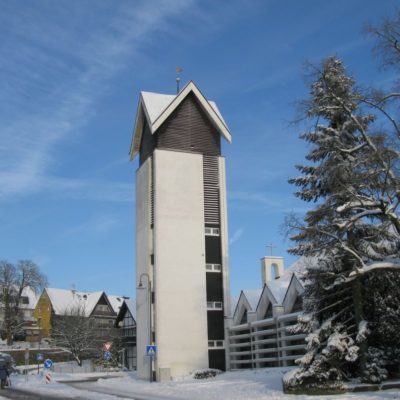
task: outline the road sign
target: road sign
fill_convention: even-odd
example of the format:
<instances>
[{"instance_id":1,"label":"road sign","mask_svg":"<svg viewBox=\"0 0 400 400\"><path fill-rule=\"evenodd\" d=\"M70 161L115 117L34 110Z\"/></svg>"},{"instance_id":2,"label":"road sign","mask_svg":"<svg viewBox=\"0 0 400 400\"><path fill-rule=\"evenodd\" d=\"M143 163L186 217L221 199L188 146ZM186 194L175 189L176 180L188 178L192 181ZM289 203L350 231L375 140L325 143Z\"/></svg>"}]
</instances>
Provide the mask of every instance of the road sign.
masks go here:
<instances>
[{"instance_id":1,"label":"road sign","mask_svg":"<svg viewBox=\"0 0 400 400\"><path fill-rule=\"evenodd\" d=\"M146 348L146 355L150 357L155 357L157 353L157 346L155 345L147 345Z\"/></svg>"},{"instance_id":2,"label":"road sign","mask_svg":"<svg viewBox=\"0 0 400 400\"><path fill-rule=\"evenodd\" d=\"M36 356L36 360L39 361L43 361L44 357L43 353L37 353Z\"/></svg>"},{"instance_id":3,"label":"road sign","mask_svg":"<svg viewBox=\"0 0 400 400\"><path fill-rule=\"evenodd\" d=\"M112 342L105 342L103 345L103 351L108 352L109 352L112 347Z\"/></svg>"},{"instance_id":4,"label":"road sign","mask_svg":"<svg viewBox=\"0 0 400 400\"><path fill-rule=\"evenodd\" d=\"M103 358L107 361L108 361L112 359L112 355L111 352L107 351L105 351L103 355Z\"/></svg>"},{"instance_id":5,"label":"road sign","mask_svg":"<svg viewBox=\"0 0 400 400\"><path fill-rule=\"evenodd\" d=\"M49 369L52 367L53 363L51 359L46 359L44 362L44 368Z\"/></svg>"},{"instance_id":6,"label":"road sign","mask_svg":"<svg viewBox=\"0 0 400 400\"><path fill-rule=\"evenodd\" d=\"M45 383L47 384L51 383L52 378L50 372L46 372L45 375Z\"/></svg>"}]
</instances>

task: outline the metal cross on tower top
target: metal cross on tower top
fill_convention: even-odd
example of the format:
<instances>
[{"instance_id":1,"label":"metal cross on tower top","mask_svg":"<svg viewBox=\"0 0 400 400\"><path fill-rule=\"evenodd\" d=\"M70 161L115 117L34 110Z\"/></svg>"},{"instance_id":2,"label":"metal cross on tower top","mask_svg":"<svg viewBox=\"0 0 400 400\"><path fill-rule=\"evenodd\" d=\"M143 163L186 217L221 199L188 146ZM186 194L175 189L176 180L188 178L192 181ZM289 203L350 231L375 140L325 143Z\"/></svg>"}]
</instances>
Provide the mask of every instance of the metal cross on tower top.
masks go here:
<instances>
[{"instance_id":1,"label":"metal cross on tower top","mask_svg":"<svg viewBox=\"0 0 400 400\"><path fill-rule=\"evenodd\" d=\"M270 256L272 256L273 248L274 248L278 247L272 244L266 245L267 249L268 247L270 251Z\"/></svg>"}]
</instances>

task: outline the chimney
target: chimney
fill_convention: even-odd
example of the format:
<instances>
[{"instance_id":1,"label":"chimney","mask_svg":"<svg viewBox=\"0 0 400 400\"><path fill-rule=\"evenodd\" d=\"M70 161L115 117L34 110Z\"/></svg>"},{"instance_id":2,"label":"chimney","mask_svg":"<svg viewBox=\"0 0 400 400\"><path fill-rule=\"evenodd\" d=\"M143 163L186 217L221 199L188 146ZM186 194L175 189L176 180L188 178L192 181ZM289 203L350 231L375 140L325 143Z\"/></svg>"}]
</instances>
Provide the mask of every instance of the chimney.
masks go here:
<instances>
[{"instance_id":1,"label":"chimney","mask_svg":"<svg viewBox=\"0 0 400 400\"><path fill-rule=\"evenodd\" d=\"M283 275L284 269L284 261L283 257L271 256L266 256L261 259L261 265L262 287L266 283L279 278Z\"/></svg>"}]
</instances>

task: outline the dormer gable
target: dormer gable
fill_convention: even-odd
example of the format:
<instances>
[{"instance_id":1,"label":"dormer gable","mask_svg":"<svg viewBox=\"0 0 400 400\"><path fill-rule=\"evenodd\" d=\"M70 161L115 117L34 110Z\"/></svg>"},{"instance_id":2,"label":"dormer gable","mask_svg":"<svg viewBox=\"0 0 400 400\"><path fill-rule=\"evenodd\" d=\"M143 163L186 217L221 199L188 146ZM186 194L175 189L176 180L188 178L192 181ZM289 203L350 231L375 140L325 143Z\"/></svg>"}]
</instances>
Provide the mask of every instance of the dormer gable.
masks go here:
<instances>
[{"instance_id":1,"label":"dormer gable","mask_svg":"<svg viewBox=\"0 0 400 400\"><path fill-rule=\"evenodd\" d=\"M233 315L233 321L234 325L239 325L245 323L247 323L247 317L249 310L250 312L252 311L251 306L243 292L242 290L241 293L239 297L238 302L236 306L235 311ZM243 317L246 316L246 322L243 322Z\"/></svg>"},{"instance_id":2,"label":"dormer gable","mask_svg":"<svg viewBox=\"0 0 400 400\"><path fill-rule=\"evenodd\" d=\"M283 305L285 313L289 313L296 312L301 310L300 306L302 305L302 296L304 292L304 286L295 274L293 274L283 301Z\"/></svg>"},{"instance_id":3,"label":"dormer gable","mask_svg":"<svg viewBox=\"0 0 400 400\"><path fill-rule=\"evenodd\" d=\"M93 311L92 311L90 316L113 316L115 313L105 293L103 291L97 302L93 308Z\"/></svg>"},{"instance_id":4,"label":"dormer gable","mask_svg":"<svg viewBox=\"0 0 400 400\"><path fill-rule=\"evenodd\" d=\"M240 324L254 320L261 293L261 289L253 289L251 290L242 290L233 316L233 320L235 325ZM247 321L243 322L245 315Z\"/></svg>"},{"instance_id":5,"label":"dormer gable","mask_svg":"<svg viewBox=\"0 0 400 400\"><path fill-rule=\"evenodd\" d=\"M264 285L260 298L257 308L257 319L260 319L258 320L269 318L273 316L273 305L279 304L278 303L270 289L267 285Z\"/></svg>"}]
</instances>

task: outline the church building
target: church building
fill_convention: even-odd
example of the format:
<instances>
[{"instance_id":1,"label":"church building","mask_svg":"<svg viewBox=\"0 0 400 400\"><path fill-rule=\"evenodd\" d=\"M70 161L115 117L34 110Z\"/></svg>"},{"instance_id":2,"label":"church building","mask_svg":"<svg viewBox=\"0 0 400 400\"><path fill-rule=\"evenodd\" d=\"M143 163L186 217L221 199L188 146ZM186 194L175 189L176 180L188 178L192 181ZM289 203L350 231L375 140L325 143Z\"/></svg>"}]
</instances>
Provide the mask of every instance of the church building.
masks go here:
<instances>
[{"instance_id":1,"label":"church building","mask_svg":"<svg viewBox=\"0 0 400 400\"><path fill-rule=\"evenodd\" d=\"M203 368L226 368L227 355L225 351L225 322L230 314L229 272L225 161L221 153L221 138L231 143L231 135L223 118L214 102L208 101L193 82L190 82L175 95L141 92L137 110L130 153L131 160L138 156L139 167L136 173L136 280L137 364L138 376L143 379L167 380ZM152 358L145 353L147 345L156 345L156 355Z\"/></svg>"}]
</instances>

